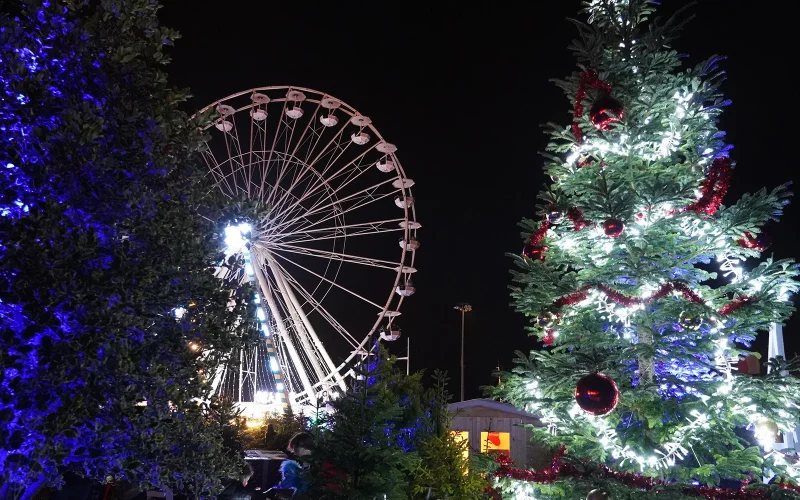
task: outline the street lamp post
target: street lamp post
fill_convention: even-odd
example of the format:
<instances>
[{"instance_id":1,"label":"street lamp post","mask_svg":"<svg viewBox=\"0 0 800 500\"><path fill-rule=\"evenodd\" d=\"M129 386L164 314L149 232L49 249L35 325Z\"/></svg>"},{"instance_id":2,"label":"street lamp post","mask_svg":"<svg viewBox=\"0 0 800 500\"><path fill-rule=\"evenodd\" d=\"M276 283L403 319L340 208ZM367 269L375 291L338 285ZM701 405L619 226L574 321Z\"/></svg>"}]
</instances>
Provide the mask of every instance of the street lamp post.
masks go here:
<instances>
[{"instance_id":1,"label":"street lamp post","mask_svg":"<svg viewBox=\"0 0 800 500\"><path fill-rule=\"evenodd\" d=\"M454 307L454 309L461 311L461 347L460 370L461 379L460 384L460 393L461 401L464 402L464 323L465 313L472 311L472 306L467 303L461 303Z\"/></svg>"}]
</instances>

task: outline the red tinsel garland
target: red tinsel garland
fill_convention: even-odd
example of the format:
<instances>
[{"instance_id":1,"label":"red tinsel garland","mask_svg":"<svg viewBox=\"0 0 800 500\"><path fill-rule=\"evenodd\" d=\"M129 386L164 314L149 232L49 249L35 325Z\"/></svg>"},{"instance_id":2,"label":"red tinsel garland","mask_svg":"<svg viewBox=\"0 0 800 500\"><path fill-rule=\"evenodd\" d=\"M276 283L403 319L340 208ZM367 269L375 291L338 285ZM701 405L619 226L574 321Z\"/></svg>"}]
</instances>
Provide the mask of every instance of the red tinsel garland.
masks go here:
<instances>
[{"instance_id":1,"label":"red tinsel garland","mask_svg":"<svg viewBox=\"0 0 800 500\"><path fill-rule=\"evenodd\" d=\"M704 305L705 301L684 282L678 281L674 281L663 284L654 294L645 299L629 296L604 284L586 285L574 292L554 300L551 306L551 311L556 311L564 306L576 304L586 299L590 290L595 289L599 290L615 303L627 307L643 304L650 304L664 297L673 291L678 291L687 301L697 304ZM755 303L757 299L746 295L742 295L735 298L718 311L719 315L726 316L741 308Z\"/></svg>"},{"instance_id":2,"label":"red tinsel garland","mask_svg":"<svg viewBox=\"0 0 800 500\"><path fill-rule=\"evenodd\" d=\"M565 454L565 447L562 446L556 454L550 467L538 471L515 468L514 463L507 455L499 455L495 460L500 466L495 473L495 477L512 479L543 484L549 484L564 478L570 477L579 479L586 478L612 480L632 488L643 490L651 490L659 486L669 486L671 483L634 473L614 470L602 464L592 464L582 461L580 469L575 464L561 460ZM770 490L766 488L753 488L745 489L746 483L742 488L736 489L702 486L682 485L682 493L692 496L704 497L710 500L769 500L772 496ZM800 488L793 485L782 483L780 488L800 492Z\"/></svg>"},{"instance_id":3,"label":"red tinsel garland","mask_svg":"<svg viewBox=\"0 0 800 500\"><path fill-rule=\"evenodd\" d=\"M744 295L742 295L735 298L729 303L722 307L719 312L721 316L726 316L739 309L748 305L752 304L757 300L752 297Z\"/></svg>"},{"instance_id":4,"label":"red tinsel garland","mask_svg":"<svg viewBox=\"0 0 800 500\"><path fill-rule=\"evenodd\" d=\"M721 204L723 198L730 186L731 178L731 167L729 158L717 158L713 162L706 175L706 177L701 186L701 197L696 201L684 208L684 211L692 211L703 214L712 215L716 212Z\"/></svg>"},{"instance_id":5,"label":"red tinsel garland","mask_svg":"<svg viewBox=\"0 0 800 500\"><path fill-rule=\"evenodd\" d=\"M579 124L579 119L583 116L584 110L583 100L586 96L587 87L592 87L606 93L611 93L611 86L606 82L599 80L597 71L590 69L581 74L579 86L576 92L575 103L573 116L574 120L571 128L577 142L581 143L583 139L583 134Z\"/></svg>"},{"instance_id":6,"label":"red tinsel garland","mask_svg":"<svg viewBox=\"0 0 800 500\"><path fill-rule=\"evenodd\" d=\"M540 225L531 235L530 240L530 244L535 245L540 245L551 225L549 221L545 219Z\"/></svg>"},{"instance_id":7,"label":"red tinsel garland","mask_svg":"<svg viewBox=\"0 0 800 500\"><path fill-rule=\"evenodd\" d=\"M567 211L566 216L573 224L574 231L579 231L583 229L591 223L583 218L583 213L576 207L572 207Z\"/></svg>"},{"instance_id":8,"label":"red tinsel garland","mask_svg":"<svg viewBox=\"0 0 800 500\"><path fill-rule=\"evenodd\" d=\"M751 234L750 232L746 232L743 237L737 240L737 245L744 248L753 249L757 249L761 251L759 243L756 237Z\"/></svg>"},{"instance_id":9,"label":"red tinsel garland","mask_svg":"<svg viewBox=\"0 0 800 500\"><path fill-rule=\"evenodd\" d=\"M582 301L586 299L588 295L586 292L592 289L592 285L586 285L577 291L557 299L553 303L553 307L558 309L566 305L571 305Z\"/></svg>"},{"instance_id":10,"label":"red tinsel garland","mask_svg":"<svg viewBox=\"0 0 800 500\"><path fill-rule=\"evenodd\" d=\"M577 291L559 298L554 301L552 306L555 310L566 305L572 305L586 299L588 290L595 288L602 292L615 303L628 307L641 304L648 304L660 299L667 295L673 291L679 291L685 299L691 302L704 305L705 301L690 288L686 283L678 281L672 281L664 284L652 295L646 299L636 297L628 296L617 290L615 290L604 284L590 285L586 285Z\"/></svg>"}]
</instances>

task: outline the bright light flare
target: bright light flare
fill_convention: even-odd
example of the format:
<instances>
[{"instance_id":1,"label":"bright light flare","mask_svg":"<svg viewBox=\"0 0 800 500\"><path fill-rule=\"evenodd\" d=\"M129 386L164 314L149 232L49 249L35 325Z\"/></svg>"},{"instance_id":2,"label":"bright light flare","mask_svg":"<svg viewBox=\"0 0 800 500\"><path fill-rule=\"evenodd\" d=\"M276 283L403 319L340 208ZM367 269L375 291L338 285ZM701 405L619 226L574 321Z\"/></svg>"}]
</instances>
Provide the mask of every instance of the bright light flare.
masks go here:
<instances>
[{"instance_id":1,"label":"bright light flare","mask_svg":"<svg viewBox=\"0 0 800 500\"><path fill-rule=\"evenodd\" d=\"M229 226L225 228L225 235L226 253L231 254L236 253L242 250L248 242L248 239L244 237L252 232L252 227L247 223L242 223L235 226Z\"/></svg>"}]
</instances>

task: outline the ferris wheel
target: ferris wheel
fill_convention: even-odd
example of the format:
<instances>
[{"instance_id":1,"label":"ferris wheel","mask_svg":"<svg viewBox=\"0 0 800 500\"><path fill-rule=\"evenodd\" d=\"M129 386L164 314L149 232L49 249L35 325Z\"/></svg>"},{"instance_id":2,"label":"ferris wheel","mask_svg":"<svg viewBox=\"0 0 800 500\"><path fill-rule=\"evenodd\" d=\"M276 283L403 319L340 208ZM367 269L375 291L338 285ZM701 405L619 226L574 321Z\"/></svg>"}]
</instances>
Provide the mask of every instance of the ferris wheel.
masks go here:
<instances>
[{"instance_id":1,"label":"ferris wheel","mask_svg":"<svg viewBox=\"0 0 800 500\"><path fill-rule=\"evenodd\" d=\"M418 230L411 188L415 182L407 177L397 157L397 146L385 140L370 119L336 97L310 89L290 86L270 86L235 93L203 109L215 117L207 127L207 148L201 153L219 190L233 200L255 200L265 215L258 220L225 228L228 257L235 254L244 258L244 269L217 268L219 278L255 284L260 340L237 353L213 375L212 388L218 394L238 402L244 413L255 416L287 404L310 404L333 397L346 388L346 377L354 375L353 365L371 351L374 339L395 340L401 335L396 321L403 300L416 291L412 281Z\"/></svg>"}]
</instances>

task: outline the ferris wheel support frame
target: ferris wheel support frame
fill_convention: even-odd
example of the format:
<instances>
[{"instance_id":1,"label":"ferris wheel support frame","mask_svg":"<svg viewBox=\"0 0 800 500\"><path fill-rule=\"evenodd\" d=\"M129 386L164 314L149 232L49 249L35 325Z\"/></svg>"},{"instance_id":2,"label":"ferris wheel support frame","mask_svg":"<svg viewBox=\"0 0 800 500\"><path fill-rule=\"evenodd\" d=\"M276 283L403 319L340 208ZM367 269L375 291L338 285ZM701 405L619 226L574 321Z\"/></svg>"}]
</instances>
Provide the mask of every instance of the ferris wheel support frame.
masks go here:
<instances>
[{"instance_id":1,"label":"ferris wheel support frame","mask_svg":"<svg viewBox=\"0 0 800 500\"><path fill-rule=\"evenodd\" d=\"M256 258L253 266L254 272L269 306L271 312L275 318L278 330L291 360L298 369L296 370L303 386L306 392L310 397L315 395L313 385L305 372L302 368L302 363L299 354L296 350L289 333L286 329L283 318L278 309L270 287L261 265L262 259ZM251 251L255 257L261 257L254 248ZM285 377L287 381L291 380L288 372Z\"/></svg>"},{"instance_id":2,"label":"ferris wheel support frame","mask_svg":"<svg viewBox=\"0 0 800 500\"><path fill-rule=\"evenodd\" d=\"M285 308L292 320L295 327L296 336L299 340L303 351L305 351L310 364L318 379L325 378L325 372L320 364L309 340L306 326L307 318L298 312L299 304L295 304L285 283L282 274L275 268L273 259L270 256L267 250L264 256L268 264L268 268L272 270L272 275L279 293L281 296L290 298L290 302L283 300Z\"/></svg>"},{"instance_id":3,"label":"ferris wheel support frame","mask_svg":"<svg viewBox=\"0 0 800 500\"><path fill-rule=\"evenodd\" d=\"M284 292L289 298L295 313L299 318L305 329L305 332L311 340L309 347L311 351L308 356L318 365L318 358L312 354L317 353L321 356L327 368L327 373L323 370L321 366L317 367L323 372L317 375L321 381L329 378L330 373L334 375L335 383L339 386L342 391L346 390L346 385L342 377L336 370L336 366L333 362L300 304L294 292L292 285L284 276L282 267L278 266L271 254L267 251L265 256L269 265L272 270L278 284L283 288Z\"/></svg>"}]
</instances>

